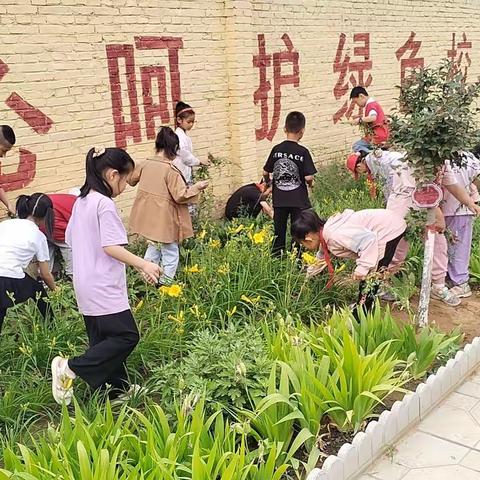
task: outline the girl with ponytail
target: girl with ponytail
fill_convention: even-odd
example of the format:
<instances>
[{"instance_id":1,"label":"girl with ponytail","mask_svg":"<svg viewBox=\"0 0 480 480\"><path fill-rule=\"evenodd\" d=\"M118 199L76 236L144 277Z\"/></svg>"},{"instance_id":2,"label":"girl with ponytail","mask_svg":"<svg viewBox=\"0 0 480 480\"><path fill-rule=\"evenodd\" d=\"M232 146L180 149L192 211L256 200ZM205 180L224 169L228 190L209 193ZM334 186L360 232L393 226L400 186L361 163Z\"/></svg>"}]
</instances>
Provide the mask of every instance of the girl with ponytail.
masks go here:
<instances>
[{"instance_id":1,"label":"girl with ponytail","mask_svg":"<svg viewBox=\"0 0 480 480\"><path fill-rule=\"evenodd\" d=\"M25 274L25 270L35 257L37 261L40 276L51 290L55 290L55 284L49 268L49 251L46 237L38 228L42 226L45 230L47 237L51 237L54 225L53 206L49 197L42 193L36 193L32 195L22 195L17 199L16 209L18 218L4 221L0 223L0 331L8 309L14 305L32 299L36 302L39 310L45 319L48 314L48 307L45 301L47 295L44 288L40 282Z\"/></svg>"},{"instance_id":2,"label":"girl with ponytail","mask_svg":"<svg viewBox=\"0 0 480 480\"><path fill-rule=\"evenodd\" d=\"M90 346L84 354L70 359L55 357L52 362L52 392L56 403L70 404L73 392L72 382L78 375L93 389L104 388L107 384L111 385L110 397L129 392L130 387L124 363L139 341L139 333L128 301L125 264L138 270L149 283L157 283L160 273L159 266L134 255L124 247L128 242L126 231L119 216L113 199L122 193L135 166L128 152L118 148L91 148L86 157L86 180L80 191L80 197L75 203L66 232L66 243L72 248L73 282L78 305L83 315Z\"/></svg>"}]
</instances>

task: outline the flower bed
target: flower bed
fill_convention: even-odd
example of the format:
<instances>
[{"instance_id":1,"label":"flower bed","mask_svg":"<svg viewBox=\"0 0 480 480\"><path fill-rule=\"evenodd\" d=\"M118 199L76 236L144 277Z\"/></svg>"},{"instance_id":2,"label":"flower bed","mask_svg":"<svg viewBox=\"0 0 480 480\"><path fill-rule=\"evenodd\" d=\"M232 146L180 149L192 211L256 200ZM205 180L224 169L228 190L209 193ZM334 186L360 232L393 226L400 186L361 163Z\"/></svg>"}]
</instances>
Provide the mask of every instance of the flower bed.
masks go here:
<instances>
[{"instance_id":1,"label":"flower bed","mask_svg":"<svg viewBox=\"0 0 480 480\"><path fill-rule=\"evenodd\" d=\"M267 224L241 222L228 225L205 225L194 239L185 245L181 268L175 284L158 289L145 286L134 272L129 272L129 292L143 339L129 361L131 380L147 387L148 393L135 396L127 407L107 404L101 394L93 395L78 383L75 408L60 412L51 399L48 378L49 361L60 352L68 357L82 351L83 327L70 286L65 285L50 298L56 317L55 325L40 325L33 305L23 305L11 310L5 324L0 365L0 412L4 470L0 474L0 480L14 473L28 478L107 479L135 478L156 479L261 479L302 478L334 451L335 446L359 433L393 393L402 395L409 380L422 378L439 362L445 362L458 348L462 337L426 328L419 336L411 325L396 323L388 309L379 308L356 324L345 307L355 295L355 286L348 281L349 266L337 275L337 285L328 291L323 277L307 281L295 254L276 260L270 256L271 229ZM344 191L334 193L332 176L317 186L316 207L324 215L354 204L365 207L374 205L363 186L358 187L343 179ZM132 247L141 251L145 246L137 243ZM302 262L308 264L311 259L305 255Z\"/></svg>"}]
</instances>

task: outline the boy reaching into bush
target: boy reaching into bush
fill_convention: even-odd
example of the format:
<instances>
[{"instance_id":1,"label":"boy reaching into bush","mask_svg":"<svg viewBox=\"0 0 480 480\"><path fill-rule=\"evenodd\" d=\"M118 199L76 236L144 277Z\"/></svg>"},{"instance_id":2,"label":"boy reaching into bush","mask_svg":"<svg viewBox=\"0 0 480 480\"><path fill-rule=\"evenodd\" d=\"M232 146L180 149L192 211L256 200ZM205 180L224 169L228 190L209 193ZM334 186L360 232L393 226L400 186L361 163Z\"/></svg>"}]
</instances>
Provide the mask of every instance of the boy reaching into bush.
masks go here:
<instances>
[{"instance_id":1,"label":"boy reaching into bush","mask_svg":"<svg viewBox=\"0 0 480 480\"><path fill-rule=\"evenodd\" d=\"M306 147L298 145L305 132L306 118L301 112L294 111L287 114L284 130L288 139L273 147L264 167L263 175L266 182L273 180L273 188L274 230L273 254L278 255L285 250L287 226L289 217L292 225L303 210L311 208L307 187L313 185L313 176L317 172L310 153Z\"/></svg>"},{"instance_id":2,"label":"boy reaching into bush","mask_svg":"<svg viewBox=\"0 0 480 480\"><path fill-rule=\"evenodd\" d=\"M343 258L351 258L356 260L356 267L353 274L353 279L360 281L357 305L362 305L367 311L372 308L379 289L379 283L375 282L372 286L367 288L366 280L369 274L388 267L392 261L397 247L406 230L406 223L404 219L393 212L382 209L374 209L362 210L357 212L348 209L325 220L321 219L313 210L307 210L302 212L292 226L292 233L295 239L305 248L312 251L321 251L325 264L330 274L330 284L333 279L333 267L330 260L330 254Z\"/></svg>"},{"instance_id":3,"label":"boy reaching into bush","mask_svg":"<svg viewBox=\"0 0 480 480\"><path fill-rule=\"evenodd\" d=\"M364 116L354 116L351 121L352 125L357 125L366 127L367 133L364 137L353 144L353 152L359 151L363 148L369 151L376 147L385 146L389 139L390 135L387 118L380 104L373 98L369 96L366 89L361 86L356 86L351 90L350 99L359 107L365 109Z\"/></svg>"}]
</instances>

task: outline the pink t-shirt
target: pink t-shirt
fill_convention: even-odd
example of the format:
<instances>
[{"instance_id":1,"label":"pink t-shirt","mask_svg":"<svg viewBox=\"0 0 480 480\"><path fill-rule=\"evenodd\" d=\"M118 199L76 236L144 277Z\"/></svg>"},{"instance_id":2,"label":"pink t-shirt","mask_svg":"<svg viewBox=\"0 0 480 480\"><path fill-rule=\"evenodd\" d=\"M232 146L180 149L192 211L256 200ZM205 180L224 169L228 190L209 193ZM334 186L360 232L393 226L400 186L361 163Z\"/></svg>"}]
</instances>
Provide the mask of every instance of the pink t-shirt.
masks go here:
<instances>
[{"instance_id":1,"label":"pink t-shirt","mask_svg":"<svg viewBox=\"0 0 480 480\"><path fill-rule=\"evenodd\" d=\"M126 245L128 241L126 231L118 214L113 200L97 192L92 191L84 198L79 198L76 202L66 232L66 243L72 247L73 267L73 280L78 306L82 314L88 316L102 316L122 312L130 309L128 300L125 265L104 253L103 246Z\"/></svg>"}]
</instances>

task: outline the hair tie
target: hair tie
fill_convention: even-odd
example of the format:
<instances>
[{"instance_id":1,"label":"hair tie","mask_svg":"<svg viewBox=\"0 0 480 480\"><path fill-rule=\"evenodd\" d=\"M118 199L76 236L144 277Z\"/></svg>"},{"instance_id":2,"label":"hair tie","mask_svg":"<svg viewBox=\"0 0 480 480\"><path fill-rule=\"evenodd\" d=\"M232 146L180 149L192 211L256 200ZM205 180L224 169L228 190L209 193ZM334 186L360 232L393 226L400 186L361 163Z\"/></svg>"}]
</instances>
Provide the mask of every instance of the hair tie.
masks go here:
<instances>
[{"instance_id":1,"label":"hair tie","mask_svg":"<svg viewBox=\"0 0 480 480\"><path fill-rule=\"evenodd\" d=\"M35 216L35 211L39 203L39 202L44 195L45 194L40 194L36 201L34 206L32 210L32 216Z\"/></svg>"},{"instance_id":2,"label":"hair tie","mask_svg":"<svg viewBox=\"0 0 480 480\"><path fill-rule=\"evenodd\" d=\"M96 158L104 154L106 150L104 147L94 147L94 152L92 156L92 158Z\"/></svg>"}]
</instances>

